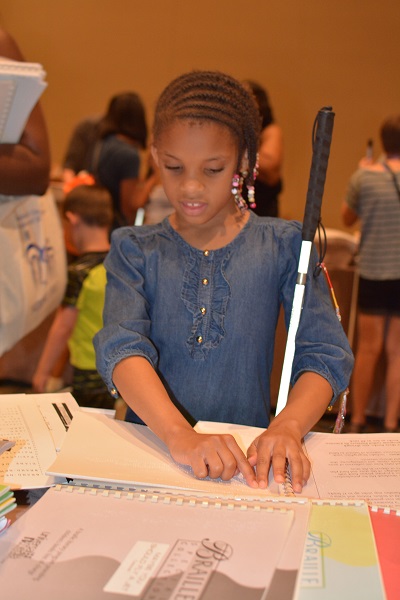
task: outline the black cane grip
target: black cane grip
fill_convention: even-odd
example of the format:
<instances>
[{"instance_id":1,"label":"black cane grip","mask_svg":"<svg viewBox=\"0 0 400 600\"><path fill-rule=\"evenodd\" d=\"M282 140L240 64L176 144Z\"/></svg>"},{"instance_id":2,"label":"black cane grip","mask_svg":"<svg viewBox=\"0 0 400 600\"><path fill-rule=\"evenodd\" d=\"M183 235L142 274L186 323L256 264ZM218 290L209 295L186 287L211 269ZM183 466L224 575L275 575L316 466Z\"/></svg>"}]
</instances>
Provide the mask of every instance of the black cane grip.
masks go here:
<instances>
[{"instance_id":1,"label":"black cane grip","mask_svg":"<svg viewBox=\"0 0 400 600\"><path fill-rule=\"evenodd\" d=\"M303 241L313 241L320 218L321 207L330 150L332 136L334 116L331 107L325 107L318 111L314 128L315 135L313 141L313 151L304 217L303 220L302 237Z\"/></svg>"}]
</instances>

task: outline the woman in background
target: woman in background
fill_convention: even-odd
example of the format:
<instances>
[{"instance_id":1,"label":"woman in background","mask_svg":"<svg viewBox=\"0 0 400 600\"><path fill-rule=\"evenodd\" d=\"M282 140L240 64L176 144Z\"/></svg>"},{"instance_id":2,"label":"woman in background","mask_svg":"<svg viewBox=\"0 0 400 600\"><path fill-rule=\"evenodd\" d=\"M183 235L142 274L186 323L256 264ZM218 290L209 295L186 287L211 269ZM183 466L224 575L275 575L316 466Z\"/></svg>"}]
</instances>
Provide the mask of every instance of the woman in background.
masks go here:
<instances>
[{"instance_id":1,"label":"woman in background","mask_svg":"<svg viewBox=\"0 0 400 600\"><path fill-rule=\"evenodd\" d=\"M94 148L91 171L98 183L108 189L112 197L115 216L114 228L133 223L137 209L140 207L137 199L141 158L140 151L146 149L147 139L147 127L144 106L138 94L131 92L115 95L111 100L107 111L99 124L99 138Z\"/></svg>"},{"instance_id":2,"label":"woman in background","mask_svg":"<svg viewBox=\"0 0 400 600\"><path fill-rule=\"evenodd\" d=\"M258 154L258 175L255 182L255 205L254 212L260 216L264 216L279 217L279 207L278 198L283 188L282 181L283 145L283 140L282 131L279 125L275 123L273 113L266 90L259 84L248 79L244 84L252 91L257 103L261 117L261 129L260 142Z\"/></svg>"},{"instance_id":3,"label":"woman in background","mask_svg":"<svg viewBox=\"0 0 400 600\"><path fill-rule=\"evenodd\" d=\"M359 256L359 270L360 274L358 304L357 329L357 349L352 384L352 398L350 432L358 433L364 431L366 426L366 417L365 412L372 389L377 363L383 349L387 360L385 387L386 391L386 405L384 421L384 430L389 433L398 430L398 422L400 403L400 114L384 120L381 129L381 140L385 155L384 159L358 169L351 177L346 199L342 208L342 216L345 226L352 226L358 219L361 223L361 238Z\"/></svg>"}]
</instances>

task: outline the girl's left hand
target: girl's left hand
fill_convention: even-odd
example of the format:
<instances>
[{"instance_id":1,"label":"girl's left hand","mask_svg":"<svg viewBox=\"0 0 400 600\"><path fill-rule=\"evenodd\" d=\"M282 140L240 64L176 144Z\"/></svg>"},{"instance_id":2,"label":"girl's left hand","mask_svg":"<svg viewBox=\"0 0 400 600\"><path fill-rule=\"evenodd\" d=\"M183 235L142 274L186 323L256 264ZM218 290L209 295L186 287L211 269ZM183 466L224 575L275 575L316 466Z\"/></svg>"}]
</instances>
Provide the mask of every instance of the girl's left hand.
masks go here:
<instances>
[{"instance_id":1,"label":"girl's left hand","mask_svg":"<svg viewBox=\"0 0 400 600\"><path fill-rule=\"evenodd\" d=\"M266 488L268 485L268 476L271 466L273 473L275 482L280 483L284 483L287 463L288 462L291 474L293 488L295 492L301 492L309 477L310 473L310 464L302 449L301 438L300 434L296 431L296 427L283 422L279 423L272 423L269 428L254 440L247 451L247 456L250 464L256 467L257 482L260 488Z\"/></svg>"}]
</instances>

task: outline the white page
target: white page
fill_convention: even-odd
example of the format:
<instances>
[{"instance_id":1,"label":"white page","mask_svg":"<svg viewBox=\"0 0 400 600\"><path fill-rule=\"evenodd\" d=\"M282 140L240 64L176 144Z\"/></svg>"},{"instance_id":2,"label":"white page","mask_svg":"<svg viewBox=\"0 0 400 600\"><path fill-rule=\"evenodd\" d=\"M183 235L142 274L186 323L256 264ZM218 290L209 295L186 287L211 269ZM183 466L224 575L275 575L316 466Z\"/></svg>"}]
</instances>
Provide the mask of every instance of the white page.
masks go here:
<instances>
[{"instance_id":1,"label":"white page","mask_svg":"<svg viewBox=\"0 0 400 600\"><path fill-rule=\"evenodd\" d=\"M304 446L312 466L312 476L310 480L310 484L305 487L301 495L318 498L351 499L365 500L369 505L400 509L400 434L328 434L314 432L306 436Z\"/></svg>"},{"instance_id":2,"label":"white page","mask_svg":"<svg viewBox=\"0 0 400 600\"><path fill-rule=\"evenodd\" d=\"M170 497L135 494L73 489L63 486L61 490L52 488L0 538L0 575L2 596L19 600L34 597L43 600L82 598L87 600L114 599L128 597L146 600L153 598L165 600L189 597L194 600L203 598L205 589L207 599L262 600L272 580L276 564L282 552L293 522L293 511L272 510L257 506Z\"/></svg>"},{"instance_id":3,"label":"white page","mask_svg":"<svg viewBox=\"0 0 400 600\"><path fill-rule=\"evenodd\" d=\"M77 412L81 410L79 405L71 394L67 392L57 392L49 394L29 394L30 402L35 402L39 409L51 433L56 451L60 451L73 416Z\"/></svg>"},{"instance_id":4,"label":"white page","mask_svg":"<svg viewBox=\"0 0 400 600\"><path fill-rule=\"evenodd\" d=\"M168 489L173 488L212 494L227 494L240 497L264 497L271 494L268 490L253 489L246 484L240 475L227 482L221 480L199 479L194 477L190 468L177 463L172 459L166 446L147 427L121 421L113 421L102 415L87 414L82 411L74 418L63 445L54 462L47 470L47 474L69 477L76 479L124 485L155 486Z\"/></svg>"},{"instance_id":5,"label":"white page","mask_svg":"<svg viewBox=\"0 0 400 600\"><path fill-rule=\"evenodd\" d=\"M239 446L246 455L246 453L248 448L255 438L265 431L265 428L254 427L243 425L205 421L198 421L193 429L200 433L215 434L219 433L230 434L234 436Z\"/></svg>"},{"instance_id":6,"label":"white page","mask_svg":"<svg viewBox=\"0 0 400 600\"><path fill-rule=\"evenodd\" d=\"M50 486L62 479L47 476L45 470L55 460L57 448L61 445L66 435L66 429L53 405L68 405L70 412L74 413L80 408L70 394L3 394L0 400L0 437L15 441L15 445L8 451L0 455L0 483L9 485L11 489L31 489Z\"/></svg>"}]
</instances>

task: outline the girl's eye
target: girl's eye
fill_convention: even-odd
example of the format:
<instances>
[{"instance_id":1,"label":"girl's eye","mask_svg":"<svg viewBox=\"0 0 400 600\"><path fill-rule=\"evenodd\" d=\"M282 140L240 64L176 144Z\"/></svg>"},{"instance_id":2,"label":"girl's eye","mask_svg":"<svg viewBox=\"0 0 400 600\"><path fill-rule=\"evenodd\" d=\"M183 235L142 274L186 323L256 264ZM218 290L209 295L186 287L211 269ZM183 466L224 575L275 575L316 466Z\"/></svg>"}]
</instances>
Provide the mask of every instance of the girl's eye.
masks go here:
<instances>
[{"instance_id":1,"label":"girl's eye","mask_svg":"<svg viewBox=\"0 0 400 600\"><path fill-rule=\"evenodd\" d=\"M214 175L222 172L223 170L223 168L214 168L216 169L209 168L208 170L207 168L207 173L211 174L209 175Z\"/></svg>"},{"instance_id":2,"label":"girl's eye","mask_svg":"<svg viewBox=\"0 0 400 600\"><path fill-rule=\"evenodd\" d=\"M182 168L179 166L169 165L165 165L165 169L168 170L175 172L179 171Z\"/></svg>"}]
</instances>

